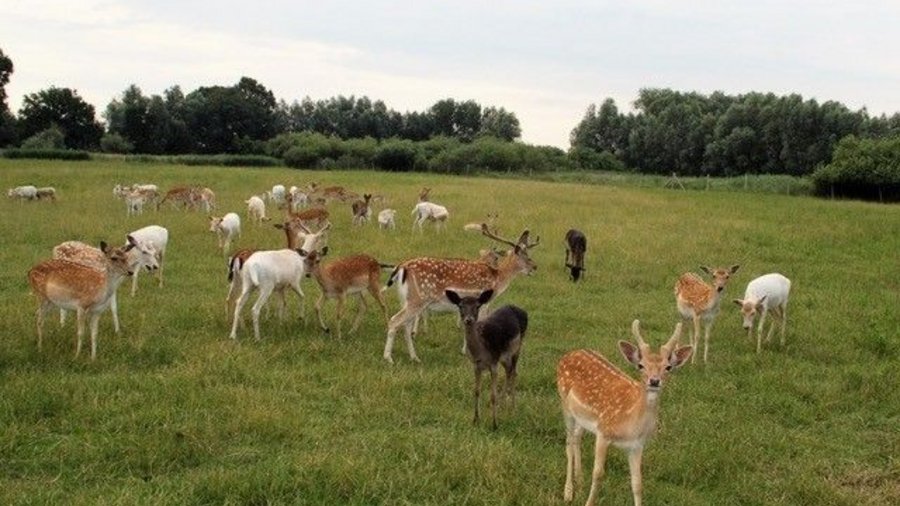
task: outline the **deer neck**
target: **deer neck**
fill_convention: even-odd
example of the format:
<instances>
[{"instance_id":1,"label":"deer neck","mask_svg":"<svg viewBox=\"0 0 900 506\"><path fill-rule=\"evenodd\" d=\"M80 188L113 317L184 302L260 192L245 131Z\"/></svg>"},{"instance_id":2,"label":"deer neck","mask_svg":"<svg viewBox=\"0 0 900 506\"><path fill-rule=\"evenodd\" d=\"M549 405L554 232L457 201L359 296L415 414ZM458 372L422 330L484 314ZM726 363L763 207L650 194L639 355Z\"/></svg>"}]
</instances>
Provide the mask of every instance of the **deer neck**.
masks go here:
<instances>
[{"instance_id":1,"label":"deer neck","mask_svg":"<svg viewBox=\"0 0 900 506\"><path fill-rule=\"evenodd\" d=\"M717 291L714 287L710 287L710 294L708 295L706 304L704 306L704 311L708 311L717 312L719 308L724 291Z\"/></svg>"},{"instance_id":2,"label":"deer neck","mask_svg":"<svg viewBox=\"0 0 900 506\"><path fill-rule=\"evenodd\" d=\"M126 278L127 274L115 269L108 265L105 272L105 279L106 283L105 288L105 296L108 297L114 293Z\"/></svg>"},{"instance_id":3,"label":"deer neck","mask_svg":"<svg viewBox=\"0 0 900 506\"><path fill-rule=\"evenodd\" d=\"M502 260L496 269L497 275L494 287L495 293L495 297L502 294L519 272L519 268L516 255L514 254L507 254Z\"/></svg>"}]
</instances>

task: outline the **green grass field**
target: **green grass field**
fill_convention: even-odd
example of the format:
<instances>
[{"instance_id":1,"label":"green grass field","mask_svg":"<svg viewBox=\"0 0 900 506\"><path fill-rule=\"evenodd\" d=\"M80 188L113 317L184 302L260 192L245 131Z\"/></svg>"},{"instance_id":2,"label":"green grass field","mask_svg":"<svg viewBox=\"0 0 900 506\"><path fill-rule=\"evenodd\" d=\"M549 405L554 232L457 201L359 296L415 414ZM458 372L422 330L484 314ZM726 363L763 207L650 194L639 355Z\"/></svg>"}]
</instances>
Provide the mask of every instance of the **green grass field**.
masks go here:
<instances>
[{"instance_id":1,"label":"green grass field","mask_svg":"<svg viewBox=\"0 0 900 506\"><path fill-rule=\"evenodd\" d=\"M793 279L786 346L768 342L759 355L741 327L737 306L725 302L713 331L710 363L687 365L671 377L662 398L660 429L644 453L644 499L647 504L887 505L900 503L900 335L900 207L776 195L635 188L367 172L309 172L284 169L195 168L115 162L39 162L0 160L2 188L26 184L55 186L61 195L58 203L0 201L0 322L0 504L559 504L565 475L564 431L555 388L555 365L562 353L581 346L596 349L636 376L617 352L616 341L630 338L629 323L639 317L651 343L668 337L677 319L672 288L677 276L701 265L742 265L727 289L726 298L742 297L747 281L766 272L780 272ZM304 281L307 321L299 322L296 298L289 298L290 318L281 323L273 313L262 322L263 341L255 342L248 322L235 343L227 338L231 321L225 316L226 267L204 213L166 209L129 218L111 192L114 183L203 184L216 190L220 212L244 211L243 200L278 183L302 185L311 180L383 194L398 211L398 230L351 229L349 204L330 204L334 226L328 242L333 257L364 251L389 264L419 255L472 256L492 242L461 227L497 209L502 234L513 238L526 227L543 240L531 253L540 267L534 276L517 279L495 305L512 302L528 310L531 321L521 355L518 409L500 411L498 431L471 423L472 370L459 348L462 335L450 314L435 315L416 345L423 364L411 363L399 338L392 367L382 360L385 325L372 304L359 331L339 342L317 330L312 306L320 290L311 279ZM42 353L35 348L35 307L24 273L63 240L123 242L126 232L150 224L161 224L171 231L164 288L144 274L136 298L120 289L121 335L114 335L108 313L101 320L98 359L74 358L74 320L61 330L55 318L49 320ZM445 233L412 234L410 211L423 184L433 188L432 199L449 207L452 221ZM601 504L631 504L627 460L620 450L611 450L600 495ZM585 282L571 284L563 267L563 234L574 225L589 236ZM245 220L238 247L282 248L284 236L270 225L255 226ZM583 447L587 477L592 463L593 437ZM391 313L400 308L393 290L387 298ZM581 484L575 504L585 501L588 483Z\"/></svg>"}]
</instances>

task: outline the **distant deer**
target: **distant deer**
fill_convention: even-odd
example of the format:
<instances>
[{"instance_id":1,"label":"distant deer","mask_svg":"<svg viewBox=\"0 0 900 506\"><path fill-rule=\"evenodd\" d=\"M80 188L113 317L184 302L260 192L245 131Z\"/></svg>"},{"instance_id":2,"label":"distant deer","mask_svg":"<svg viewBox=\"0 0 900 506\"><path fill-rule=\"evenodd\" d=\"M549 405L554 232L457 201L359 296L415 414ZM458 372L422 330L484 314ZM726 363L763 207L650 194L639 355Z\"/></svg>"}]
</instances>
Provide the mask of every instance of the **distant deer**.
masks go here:
<instances>
[{"instance_id":1,"label":"distant deer","mask_svg":"<svg viewBox=\"0 0 900 506\"><path fill-rule=\"evenodd\" d=\"M734 265L729 268L719 268L713 269L703 266L699 268L713 277L713 285L708 284L694 273L686 273L681 275L674 287L677 308L683 319L693 321L693 331L691 337L691 342L695 350L698 349L701 326L701 321L705 327L704 336L704 347L703 362L707 363L709 338L712 325L719 311L721 299L730 276L739 269L740 265ZM694 361L693 355L690 360Z\"/></svg>"},{"instance_id":2,"label":"distant deer","mask_svg":"<svg viewBox=\"0 0 900 506\"><path fill-rule=\"evenodd\" d=\"M586 252L586 237L582 232L576 229L569 229L565 235L566 253L566 258L565 265L570 271L571 278L573 282L577 282L584 271L584 256Z\"/></svg>"},{"instance_id":3,"label":"distant deer","mask_svg":"<svg viewBox=\"0 0 900 506\"><path fill-rule=\"evenodd\" d=\"M321 251L312 251L304 258L306 275L315 278L321 288L322 293L316 303L315 308L322 330L327 333L329 329L325 324L321 312L321 308L325 298L333 298L337 300L336 317L336 334L338 339L342 338L341 321L345 299L349 295L357 294L359 298L359 309L350 331L355 332L359 325L367 307L363 293L366 290L373 296L380 307L385 320L387 322L387 309L381 293L380 278L380 269L391 268L395 266L382 264L369 255L357 255L340 258L322 265L321 260L327 253L328 248L324 247Z\"/></svg>"},{"instance_id":4,"label":"distant deer","mask_svg":"<svg viewBox=\"0 0 900 506\"><path fill-rule=\"evenodd\" d=\"M632 323L632 332L637 342L637 347L626 341L618 341L619 348L626 360L636 366L641 371L641 380L637 381L628 376L600 354L584 349L572 351L563 356L557 367L557 388L561 401L566 430L566 479L564 489L564 501L573 500L574 488L582 479L581 452L581 439L585 430L596 434L595 457L590 490L585 506L592 506L597 499L600 481L603 475L608 447L612 444L625 450L628 454L633 499L636 506L641 506L642 482L641 464L644 445L655 431L658 419L659 395L666 377L670 371L682 365L693 353L692 345L676 348L683 324L678 323L670 339L655 354L641 336L639 320Z\"/></svg>"},{"instance_id":5,"label":"distant deer","mask_svg":"<svg viewBox=\"0 0 900 506\"><path fill-rule=\"evenodd\" d=\"M418 202L428 202L429 200L429 194L431 190L431 188L427 187L423 187L418 196Z\"/></svg>"},{"instance_id":6,"label":"distant deer","mask_svg":"<svg viewBox=\"0 0 900 506\"><path fill-rule=\"evenodd\" d=\"M463 226L464 231L481 231L482 227L482 223L487 224L490 231L494 233L499 233L496 224L498 217L498 213L496 211L487 213L485 221L479 223L477 222L468 223Z\"/></svg>"},{"instance_id":7,"label":"distant deer","mask_svg":"<svg viewBox=\"0 0 900 506\"><path fill-rule=\"evenodd\" d=\"M445 294L448 300L458 307L460 316L463 323L467 349L474 366L475 379L474 398L474 423L478 424L480 404L481 376L485 370L490 370L491 378L491 392L492 428L497 429L496 409L497 401L497 365L502 362L506 375L505 386L506 394L510 396L512 407L515 408L515 385L517 373L516 369L523 339L528 326L528 317L525 311L515 305L507 305L498 309L482 320L478 320L480 308L490 300L493 295L493 290L487 290L476 296L468 296L462 297L453 290L446 290Z\"/></svg>"},{"instance_id":8,"label":"distant deer","mask_svg":"<svg viewBox=\"0 0 900 506\"><path fill-rule=\"evenodd\" d=\"M529 231L525 230L516 242L509 241L492 233L484 226L483 235L510 246L511 250L500 259L496 267L480 260L451 259L424 257L408 260L399 265L390 276L389 286L396 281L402 307L389 321L383 358L393 364L392 353L395 334L400 327L404 327L407 346L411 360L419 362L412 339L413 326L419 316L430 307L453 308L445 294L445 289L453 289L459 292L478 293L488 289L494 290L496 297L504 292L514 278L520 274L531 274L538 267L528 254L528 250L538 245L540 237L533 244L529 240Z\"/></svg>"},{"instance_id":9,"label":"distant deer","mask_svg":"<svg viewBox=\"0 0 900 506\"><path fill-rule=\"evenodd\" d=\"M355 225L362 225L367 222L371 214L370 201L373 195L369 194L364 194L363 199L354 201L351 206L353 215L352 222Z\"/></svg>"},{"instance_id":10,"label":"distant deer","mask_svg":"<svg viewBox=\"0 0 900 506\"><path fill-rule=\"evenodd\" d=\"M785 344L786 314L788 299L790 294L791 282L787 277L777 273L770 273L754 279L747 285L743 299L733 299L734 303L741 307L743 322L743 328L748 331L748 337L752 337L754 320L759 315L759 322L757 332L757 353L761 353L761 345L764 323L767 315L771 312L773 316L766 339L767 343L771 338L777 318L781 323L781 346Z\"/></svg>"}]
</instances>

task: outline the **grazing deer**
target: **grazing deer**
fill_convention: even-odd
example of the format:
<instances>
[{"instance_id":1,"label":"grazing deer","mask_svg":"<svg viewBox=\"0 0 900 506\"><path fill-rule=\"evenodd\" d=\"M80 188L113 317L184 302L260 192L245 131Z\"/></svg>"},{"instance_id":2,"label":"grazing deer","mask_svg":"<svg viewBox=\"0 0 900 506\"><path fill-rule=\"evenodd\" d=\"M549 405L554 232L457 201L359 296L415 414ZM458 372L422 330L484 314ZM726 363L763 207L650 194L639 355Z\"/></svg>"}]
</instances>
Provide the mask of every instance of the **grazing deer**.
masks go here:
<instances>
[{"instance_id":1,"label":"grazing deer","mask_svg":"<svg viewBox=\"0 0 900 506\"><path fill-rule=\"evenodd\" d=\"M372 196L371 194L364 194L362 200L357 200L352 203L352 223L355 225L363 225L368 221L371 214L370 203Z\"/></svg>"},{"instance_id":2,"label":"grazing deer","mask_svg":"<svg viewBox=\"0 0 900 506\"><path fill-rule=\"evenodd\" d=\"M586 506L593 505L598 495L599 483L603 475L608 446L612 444L625 450L628 454L632 490L635 506L641 506L642 482L641 464L644 445L655 431L658 417L660 391L669 372L685 363L693 351L692 345L676 348L683 324L678 323L670 339L655 354L641 336L639 321L635 320L632 325L632 332L639 346L619 340L619 348L626 360L636 366L641 371L641 380L637 381L628 376L600 354L584 349L572 351L563 356L557 367L557 386L566 427L566 479L564 489L564 501L573 500L574 486L581 481L581 439L585 430L596 434L595 456L590 490Z\"/></svg>"},{"instance_id":3,"label":"grazing deer","mask_svg":"<svg viewBox=\"0 0 900 506\"><path fill-rule=\"evenodd\" d=\"M429 200L429 194L431 190L431 188L427 187L423 187L418 196L418 202L428 202Z\"/></svg>"},{"instance_id":4,"label":"grazing deer","mask_svg":"<svg viewBox=\"0 0 900 506\"><path fill-rule=\"evenodd\" d=\"M195 190L193 187L182 186L170 189L157 204L157 210L159 210L166 201L171 201L175 205L181 204L185 208L193 209Z\"/></svg>"},{"instance_id":5,"label":"grazing deer","mask_svg":"<svg viewBox=\"0 0 900 506\"><path fill-rule=\"evenodd\" d=\"M702 265L700 269L713 277L713 285L706 284L700 277L693 273L682 274L675 284L674 290L677 308L683 319L693 321L693 331L691 337L691 343L695 350L698 349L701 326L701 321L704 325L704 347L703 362L707 363L709 337L712 325L718 313L722 296L730 276L739 269L739 265L734 265L727 269L723 268L711 269ZM692 364L695 357L691 356Z\"/></svg>"},{"instance_id":6,"label":"grazing deer","mask_svg":"<svg viewBox=\"0 0 900 506\"><path fill-rule=\"evenodd\" d=\"M466 231L481 231L482 227L482 223L487 224L490 231L494 233L499 233L499 230L496 225L496 222L498 218L498 212L489 212L486 217L486 221L480 223L476 222L469 223L464 225L463 229Z\"/></svg>"},{"instance_id":7,"label":"grazing deer","mask_svg":"<svg viewBox=\"0 0 900 506\"><path fill-rule=\"evenodd\" d=\"M586 250L586 237L581 231L574 229L569 229L565 235L566 255L565 266L570 269L571 278L573 282L577 282L584 271L584 257Z\"/></svg>"},{"instance_id":8,"label":"grazing deer","mask_svg":"<svg viewBox=\"0 0 900 506\"><path fill-rule=\"evenodd\" d=\"M533 243L529 243L529 231L525 230L516 242L509 241L491 233L485 225L482 235L508 245L512 248L498 263L496 267L479 260L448 259L425 257L408 260L397 267L391 275L388 286L395 281L403 308L389 320L383 359L393 364L392 353L395 334L399 327L404 326L407 346L411 361L419 362L412 339L413 325L424 311L436 306L446 310L454 307L446 297L445 290L451 289L468 294L481 292L490 289L494 290L496 296L502 294L517 275L533 273L537 266L528 254L528 250L539 244L539 238Z\"/></svg>"},{"instance_id":9,"label":"grazing deer","mask_svg":"<svg viewBox=\"0 0 900 506\"><path fill-rule=\"evenodd\" d=\"M740 306L743 319L743 328L748 331L748 337L752 337L754 320L759 314L759 321L757 333L757 353L761 353L761 345L762 335L765 319L769 312L773 313L773 318L766 339L767 343L771 338L775 325L775 319L781 320L781 346L785 344L786 311L791 285L791 281L783 275L776 273L771 273L756 278L747 285L743 299L733 299L734 303Z\"/></svg>"},{"instance_id":10,"label":"grazing deer","mask_svg":"<svg viewBox=\"0 0 900 506\"><path fill-rule=\"evenodd\" d=\"M311 207L298 212L291 211L294 206L293 201L294 197L290 194L286 194L287 205L285 209L286 215L286 221L298 221L306 227L313 226L320 227L329 219L329 213L324 207Z\"/></svg>"},{"instance_id":11,"label":"grazing deer","mask_svg":"<svg viewBox=\"0 0 900 506\"><path fill-rule=\"evenodd\" d=\"M359 309L349 333L356 331L367 308L363 291L368 290L381 308L385 321L387 321L387 309L381 293L380 280L380 269L391 268L395 266L382 264L369 255L357 255L341 258L322 264L321 260L327 253L328 248L324 247L321 251L311 251L304 259L306 275L314 277L323 291L315 305L316 313L323 331L327 333L331 330L325 325L321 310L325 298L336 298L336 334L338 339L342 338L341 323L344 303L347 296L355 294L359 295Z\"/></svg>"},{"instance_id":12,"label":"grazing deer","mask_svg":"<svg viewBox=\"0 0 900 506\"><path fill-rule=\"evenodd\" d=\"M64 260L53 259L44 261L31 268L28 273L28 279L33 291L39 298L40 303L37 312L37 342L39 351L42 345L43 321L47 313L54 306L62 309L75 310L77 314L77 332L76 357L81 353L85 315L90 316L91 348L91 359L96 359L98 324L100 315L106 310L118 287L126 276L131 275L128 252L135 246L131 244L120 248L109 247L105 242L100 242L100 248L105 258L105 271L99 271L89 266Z\"/></svg>"},{"instance_id":13,"label":"grazing deer","mask_svg":"<svg viewBox=\"0 0 900 506\"><path fill-rule=\"evenodd\" d=\"M491 392L492 428L497 429L496 411L497 397L497 364L502 362L505 372L505 393L510 396L513 409L515 405L515 385L517 374L516 369L522 342L528 325L528 317L525 311L515 305L507 305L498 309L482 320L478 320L480 308L488 302L494 294L493 290L487 290L476 296L462 297L453 290L446 290L445 294L448 300L458 307L460 317L464 325L465 342L474 367L475 378L474 399L474 416L473 423L477 424L479 420L481 377L484 370L490 370L491 378Z\"/></svg>"}]
</instances>

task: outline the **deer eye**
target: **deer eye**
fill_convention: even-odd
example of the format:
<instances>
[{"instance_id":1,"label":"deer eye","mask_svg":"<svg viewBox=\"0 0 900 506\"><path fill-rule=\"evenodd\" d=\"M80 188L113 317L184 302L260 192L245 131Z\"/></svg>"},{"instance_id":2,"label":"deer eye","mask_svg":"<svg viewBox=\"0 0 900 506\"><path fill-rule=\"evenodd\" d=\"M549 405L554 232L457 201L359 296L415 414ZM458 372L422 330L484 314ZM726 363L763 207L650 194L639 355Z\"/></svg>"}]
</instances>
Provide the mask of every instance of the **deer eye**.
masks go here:
<instances>
[{"instance_id":1,"label":"deer eye","mask_svg":"<svg viewBox=\"0 0 900 506\"><path fill-rule=\"evenodd\" d=\"M640 363L637 365L638 369L644 369L644 365L641 363Z\"/></svg>"},{"instance_id":2,"label":"deer eye","mask_svg":"<svg viewBox=\"0 0 900 506\"><path fill-rule=\"evenodd\" d=\"M665 368L666 371L671 371L672 367L672 365L667 365Z\"/></svg>"}]
</instances>

